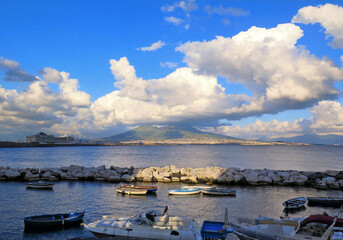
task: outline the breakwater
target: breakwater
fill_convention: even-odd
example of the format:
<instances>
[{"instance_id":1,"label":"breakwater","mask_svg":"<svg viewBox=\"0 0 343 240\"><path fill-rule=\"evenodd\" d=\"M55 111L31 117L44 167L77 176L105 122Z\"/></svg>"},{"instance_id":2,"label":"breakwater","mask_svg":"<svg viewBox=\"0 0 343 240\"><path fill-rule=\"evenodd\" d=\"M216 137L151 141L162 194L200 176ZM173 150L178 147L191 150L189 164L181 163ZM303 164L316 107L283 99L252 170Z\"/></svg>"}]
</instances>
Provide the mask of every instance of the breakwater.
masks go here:
<instances>
[{"instance_id":1,"label":"breakwater","mask_svg":"<svg viewBox=\"0 0 343 240\"><path fill-rule=\"evenodd\" d=\"M343 189L343 171L338 171L330 170L323 172L300 171L294 170L247 169L211 167L201 168L179 168L173 165L162 167L134 168L133 166L129 167L120 167L112 166L106 169L106 166L92 167L88 167L73 165L68 167L54 168L26 168L24 169L5 167L0 166L0 181L36 181L40 180L49 181L69 180L78 181L97 181L120 182L163 182L167 183L174 182L180 182L192 184L203 183L211 184L240 185L253 185L257 186L264 185L295 186L307 186L320 189Z\"/></svg>"}]
</instances>

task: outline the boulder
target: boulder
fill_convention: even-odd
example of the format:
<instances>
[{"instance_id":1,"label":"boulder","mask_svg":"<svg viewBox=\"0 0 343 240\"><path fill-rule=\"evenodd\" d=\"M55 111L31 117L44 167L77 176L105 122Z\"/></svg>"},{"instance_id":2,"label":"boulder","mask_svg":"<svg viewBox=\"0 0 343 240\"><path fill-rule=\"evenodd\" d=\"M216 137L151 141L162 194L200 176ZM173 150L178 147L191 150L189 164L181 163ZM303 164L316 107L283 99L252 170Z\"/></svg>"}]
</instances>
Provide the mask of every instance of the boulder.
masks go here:
<instances>
[{"instance_id":1,"label":"boulder","mask_svg":"<svg viewBox=\"0 0 343 240\"><path fill-rule=\"evenodd\" d=\"M122 180L127 182L131 182L135 180L135 177L131 175L127 174L125 174L122 176Z\"/></svg>"},{"instance_id":2,"label":"boulder","mask_svg":"<svg viewBox=\"0 0 343 240\"><path fill-rule=\"evenodd\" d=\"M110 177L109 175L108 181L113 182L120 182L121 181L121 177L118 175L111 175Z\"/></svg>"},{"instance_id":3,"label":"boulder","mask_svg":"<svg viewBox=\"0 0 343 240\"><path fill-rule=\"evenodd\" d=\"M180 179L177 177L172 177L171 181L174 182L180 182Z\"/></svg>"},{"instance_id":4,"label":"boulder","mask_svg":"<svg viewBox=\"0 0 343 240\"><path fill-rule=\"evenodd\" d=\"M46 172L42 175L43 180L44 179L49 179L52 175L52 173L48 171Z\"/></svg>"},{"instance_id":5,"label":"boulder","mask_svg":"<svg viewBox=\"0 0 343 240\"><path fill-rule=\"evenodd\" d=\"M6 169L8 170L5 170L5 174L6 178L11 180L19 178L21 175L19 171L10 169Z\"/></svg>"},{"instance_id":6,"label":"boulder","mask_svg":"<svg viewBox=\"0 0 343 240\"><path fill-rule=\"evenodd\" d=\"M237 174L233 176L233 179L235 183L236 183L240 182L243 178L243 176L239 174Z\"/></svg>"},{"instance_id":7,"label":"boulder","mask_svg":"<svg viewBox=\"0 0 343 240\"><path fill-rule=\"evenodd\" d=\"M169 178L165 178L164 177L163 182L168 183L172 182L171 181L171 179Z\"/></svg>"},{"instance_id":8,"label":"boulder","mask_svg":"<svg viewBox=\"0 0 343 240\"><path fill-rule=\"evenodd\" d=\"M180 169L174 165L171 165L170 168L171 173L176 173L174 174L179 173L180 173Z\"/></svg>"}]
</instances>

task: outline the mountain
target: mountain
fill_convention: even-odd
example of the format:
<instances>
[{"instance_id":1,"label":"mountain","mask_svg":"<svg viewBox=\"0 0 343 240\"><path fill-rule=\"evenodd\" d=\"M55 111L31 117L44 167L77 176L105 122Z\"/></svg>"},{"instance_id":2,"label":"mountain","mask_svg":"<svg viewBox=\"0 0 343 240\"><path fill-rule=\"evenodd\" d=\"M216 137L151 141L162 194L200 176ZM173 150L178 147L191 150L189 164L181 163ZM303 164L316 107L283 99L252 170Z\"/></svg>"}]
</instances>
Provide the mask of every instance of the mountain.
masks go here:
<instances>
[{"instance_id":1,"label":"mountain","mask_svg":"<svg viewBox=\"0 0 343 240\"><path fill-rule=\"evenodd\" d=\"M213 134L201 131L191 126L183 124L177 124L164 127L156 127L149 125L144 125L123 133L115 135L105 138L106 141L120 142L121 141L144 141L142 140L155 141L178 140L190 140L194 141L207 140L217 140L234 139L239 140L239 139L227 136L217 134Z\"/></svg>"},{"instance_id":2,"label":"mountain","mask_svg":"<svg viewBox=\"0 0 343 240\"><path fill-rule=\"evenodd\" d=\"M297 137L282 138L272 139L272 141L279 141L286 142L301 143L316 144L320 144L335 145L333 144L339 145L343 145L343 136L337 135L325 135L307 134L303 134L305 135L295 136Z\"/></svg>"}]
</instances>

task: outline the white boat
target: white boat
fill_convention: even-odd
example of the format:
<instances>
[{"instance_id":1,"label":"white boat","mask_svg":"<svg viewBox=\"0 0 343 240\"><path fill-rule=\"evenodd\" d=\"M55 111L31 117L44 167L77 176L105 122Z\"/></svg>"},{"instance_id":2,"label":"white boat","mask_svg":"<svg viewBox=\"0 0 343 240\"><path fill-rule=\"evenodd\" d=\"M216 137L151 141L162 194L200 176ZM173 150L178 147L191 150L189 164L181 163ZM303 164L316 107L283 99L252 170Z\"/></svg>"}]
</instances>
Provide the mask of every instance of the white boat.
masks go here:
<instances>
[{"instance_id":1,"label":"white boat","mask_svg":"<svg viewBox=\"0 0 343 240\"><path fill-rule=\"evenodd\" d=\"M234 230L234 234L241 240L324 240L343 239L343 238L336 238L340 235L334 229L337 219L332 217L321 215L314 215L302 220L300 219L288 219L284 220L270 219L263 219L262 221L256 222L256 225L231 224Z\"/></svg>"},{"instance_id":2,"label":"white boat","mask_svg":"<svg viewBox=\"0 0 343 240\"><path fill-rule=\"evenodd\" d=\"M85 229L91 232L97 237L114 237L114 239L131 239L139 240L137 239L148 240L202 240L198 224L194 219L185 217L173 216L165 214L160 214L155 211L149 211L147 212L138 214L137 216L123 218L103 217L103 219L87 224L83 225Z\"/></svg>"},{"instance_id":3,"label":"white boat","mask_svg":"<svg viewBox=\"0 0 343 240\"><path fill-rule=\"evenodd\" d=\"M180 187L183 189L198 189L205 190L216 189L216 187L212 186L208 186L196 185L192 186L194 185L188 185Z\"/></svg>"},{"instance_id":4,"label":"white boat","mask_svg":"<svg viewBox=\"0 0 343 240\"><path fill-rule=\"evenodd\" d=\"M26 187L28 188L35 189L53 189L54 184L52 183L50 183L38 181L39 182L34 182L26 183Z\"/></svg>"},{"instance_id":5,"label":"white boat","mask_svg":"<svg viewBox=\"0 0 343 240\"><path fill-rule=\"evenodd\" d=\"M116 189L117 193L132 195L143 195L147 194L148 190L149 189L142 189L130 188L120 187Z\"/></svg>"},{"instance_id":6,"label":"white boat","mask_svg":"<svg viewBox=\"0 0 343 240\"><path fill-rule=\"evenodd\" d=\"M296 209L304 207L306 203L306 198L304 197L298 197L300 198L296 198L290 199L284 202L283 205L286 209Z\"/></svg>"},{"instance_id":7,"label":"white boat","mask_svg":"<svg viewBox=\"0 0 343 240\"><path fill-rule=\"evenodd\" d=\"M236 196L236 190L230 189L218 188L214 188L216 189L203 189L202 188L201 193L209 195L222 196Z\"/></svg>"},{"instance_id":8,"label":"white boat","mask_svg":"<svg viewBox=\"0 0 343 240\"><path fill-rule=\"evenodd\" d=\"M187 195L198 194L202 191L201 190L200 188L189 189L186 188L182 189L169 189L168 192L170 195Z\"/></svg>"}]
</instances>

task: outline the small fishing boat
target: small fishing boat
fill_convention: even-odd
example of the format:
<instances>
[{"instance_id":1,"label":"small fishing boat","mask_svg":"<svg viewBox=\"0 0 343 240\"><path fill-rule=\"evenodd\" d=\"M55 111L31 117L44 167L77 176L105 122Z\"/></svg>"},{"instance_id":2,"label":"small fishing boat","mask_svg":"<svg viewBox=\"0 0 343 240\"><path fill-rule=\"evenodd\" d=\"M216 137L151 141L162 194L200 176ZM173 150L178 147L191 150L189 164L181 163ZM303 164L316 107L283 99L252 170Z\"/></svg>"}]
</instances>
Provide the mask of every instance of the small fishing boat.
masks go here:
<instances>
[{"instance_id":1,"label":"small fishing boat","mask_svg":"<svg viewBox=\"0 0 343 240\"><path fill-rule=\"evenodd\" d=\"M314 206L323 206L336 207L340 208L343 203L343 198L335 197L307 197L308 204Z\"/></svg>"},{"instance_id":2,"label":"small fishing boat","mask_svg":"<svg viewBox=\"0 0 343 240\"><path fill-rule=\"evenodd\" d=\"M158 189L159 188L155 186L151 186L137 185L125 185L121 186L121 187L129 189L147 190L147 193L156 193L156 192Z\"/></svg>"},{"instance_id":3,"label":"small fishing boat","mask_svg":"<svg viewBox=\"0 0 343 240\"><path fill-rule=\"evenodd\" d=\"M103 219L84 225L84 228L97 237L112 237L115 239L127 239L136 240L140 239L149 240L169 240L173 239L198 240L202 240L198 224L194 219L186 217L175 216L167 215L166 209L163 214L153 210L147 212L143 212L133 217L116 218L114 217L103 217Z\"/></svg>"},{"instance_id":4,"label":"small fishing boat","mask_svg":"<svg viewBox=\"0 0 343 240\"><path fill-rule=\"evenodd\" d=\"M132 195L143 195L147 194L148 190L146 189L140 189L130 188L120 187L116 189L117 193Z\"/></svg>"},{"instance_id":5,"label":"small fishing boat","mask_svg":"<svg viewBox=\"0 0 343 240\"><path fill-rule=\"evenodd\" d=\"M236 196L236 190L230 189L218 188L214 188L216 189L201 189L201 193L209 195L222 196Z\"/></svg>"},{"instance_id":6,"label":"small fishing boat","mask_svg":"<svg viewBox=\"0 0 343 240\"><path fill-rule=\"evenodd\" d=\"M183 189L198 189L205 190L216 189L216 187L212 186L207 186L197 185L193 186L191 185L188 185L180 187Z\"/></svg>"},{"instance_id":7,"label":"small fishing boat","mask_svg":"<svg viewBox=\"0 0 343 240\"><path fill-rule=\"evenodd\" d=\"M290 199L284 202L283 205L286 209L299 209L305 206L306 202L306 198L304 197L300 197L296 198Z\"/></svg>"},{"instance_id":8,"label":"small fishing boat","mask_svg":"<svg viewBox=\"0 0 343 240\"><path fill-rule=\"evenodd\" d=\"M75 213L56 214L46 215L42 215L32 216L24 218L25 228L25 232L36 231L42 231L60 229L64 227L66 227L75 226L79 224L83 221L84 213L85 212L79 212Z\"/></svg>"},{"instance_id":9,"label":"small fishing boat","mask_svg":"<svg viewBox=\"0 0 343 240\"><path fill-rule=\"evenodd\" d=\"M26 187L28 188L35 189L53 189L54 184L52 183L50 183L38 181L39 182L34 182L26 183Z\"/></svg>"},{"instance_id":10,"label":"small fishing boat","mask_svg":"<svg viewBox=\"0 0 343 240\"><path fill-rule=\"evenodd\" d=\"M170 195L187 195L198 194L202 191L201 190L200 188L189 189L186 188L182 189L169 189L168 192Z\"/></svg>"}]
</instances>

